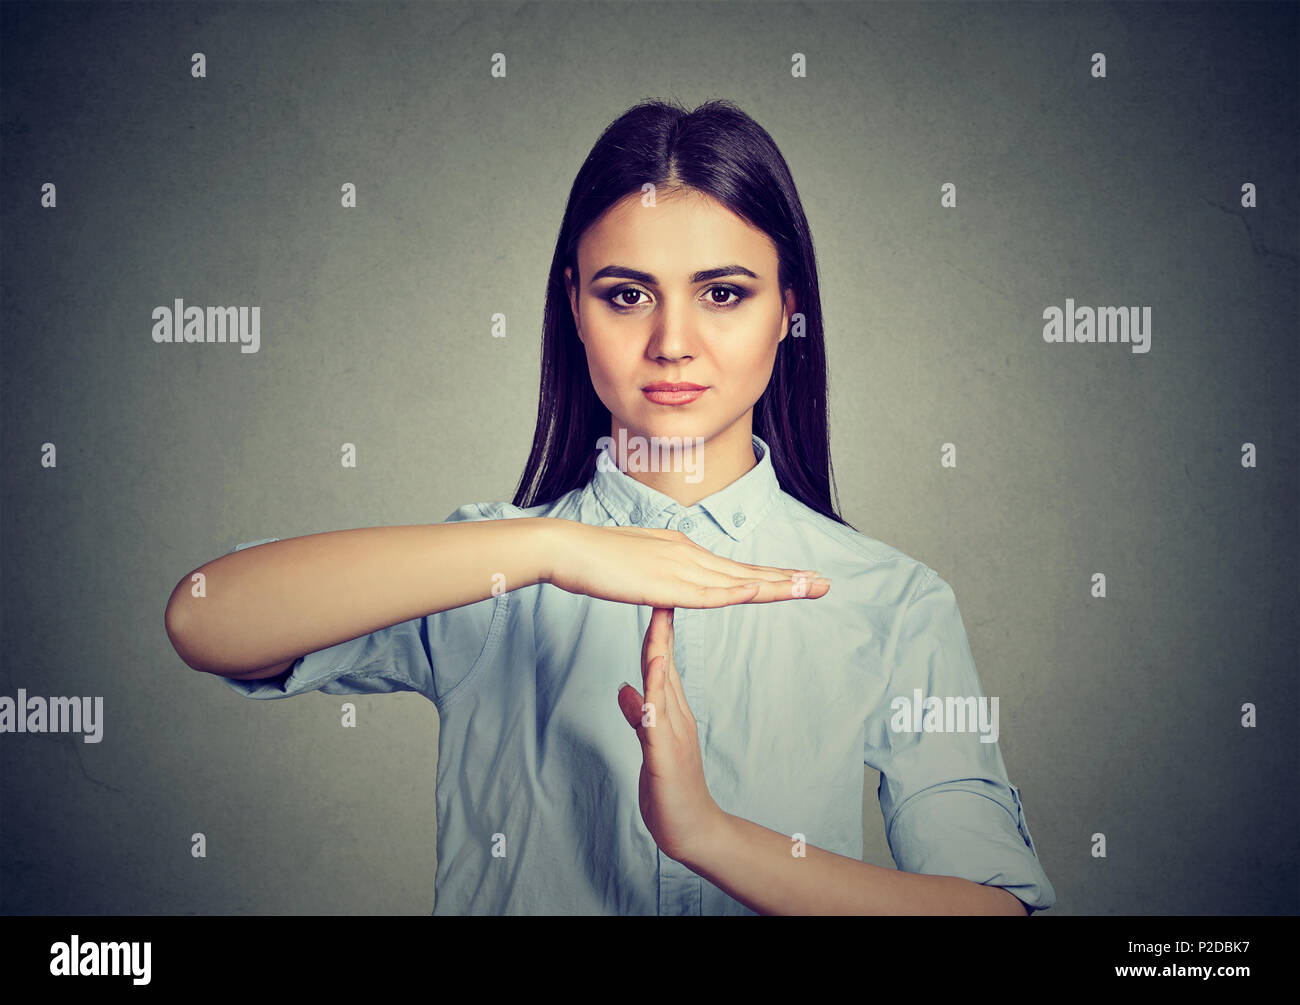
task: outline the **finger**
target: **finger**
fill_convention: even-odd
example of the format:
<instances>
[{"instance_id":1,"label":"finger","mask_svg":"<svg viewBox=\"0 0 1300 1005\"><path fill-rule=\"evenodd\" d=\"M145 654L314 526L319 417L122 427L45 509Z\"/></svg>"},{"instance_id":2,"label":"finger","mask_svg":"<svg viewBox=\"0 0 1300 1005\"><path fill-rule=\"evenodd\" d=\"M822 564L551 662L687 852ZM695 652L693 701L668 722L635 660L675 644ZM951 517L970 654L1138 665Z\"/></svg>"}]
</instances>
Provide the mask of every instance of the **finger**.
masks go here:
<instances>
[{"instance_id":1,"label":"finger","mask_svg":"<svg viewBox=\"0 0 1300 1005\"><path fill-rule=\"evenodd\" d=\"M664 665L667 658L665 654L660 653L651 658L646 668L645 698L643 703L638 732L643 743L652 747L661 742L665 731L672 733L674 728L671 722L666 701L663 693Z\"/></svg>"},{"instance_id":2,"label":"finger","mask_svg":"<svg viewBox=\"0 0 1300 1005\"><path fill-rule=\"evenodd\" d=\"M635 731L643 747L648 743L652 734L648 724L650 722L657 724L661 717L660 711L656 708L654 719L650 717L647 701L641 692L626 682L619 687L618 698L619 706L627 722Z\"/></svg>"},{"instance_id":3,"label":"finger","mask_svg":"<svg viewBox=\"0 0 1300 1005\"><path fill-rule=\"evenodd\" d=\"M683 686L675 665L675 660L670 657L666 664L667 679L666 683L667 701L670 708L673 727L677 735L682 735L694 725L694 719L685 696Z\"/></svg>"},{"instance_id":4,"label":"finger","mask_svg":"<svg viewBox=\"0 0 1300 1005\"><path fill-rule=\"evenodd\" d=\"M634 729L640 726L642 714L642 695L631 685L625 682L620 685L618 692L618 705L628 724Z\"/></svg>"},{"instance_id":5,"label":"finger","mask_svg":"<svg viewBox=\"0 0 1300 1005\"><path fill-rule=\"evenodd\" d=\"M829 580L822 578L812 580L796 577L775 582L755 580L736 582L731 585L723 583L702 583L684 573L683 584L686 591L676 603L675 607L692 608L714 608L743 603L766 603L796 599L818 599L826 594L831 586Z\"/></svg>"},{"instance_id":6,"label":"finger","mask_svg":"<svg viewBox=\"0 0 1300 1005\"><path fill-rule=\"evenodd\" d=\"M669 729L677 736L682 723L676 697L669 682L674 666L675 635L673 621L673 608L653 608L652 618L656 631L655 647L650 650L651 660L662 654L663 658L652 671L662 701L656 708L661 720L666 720ZM657 648L662 644L662 652Z\"/></svg>"},{"instance_id":7,"label":"finger","mask_svg":"<svg viewBox=\"0 0 1300 1005\"><path fill-rule=\"evenodd\" d=\"M690 714L684 691L675 663L675 627L673 609L668 610L669 629L668 644L669 642L668 657L666 664L666 686L668 694L668 701L672 711L675 725L683 725Z\"/></svg>"},{"instance_id":8,"label":"finger","mask_svg":"<svg viewBox=\"0 0 1300 1005\"><path fill-rule=\"evenodd\" d=\"M818 578L821 573L815 570L786 568L744 563L716 554L697 544L698 551L694 557L699 564L714 571L723 573L746 580L787 581L794 575L800 574L809 579Z\"/></svg>"},{"instance_id":9,"label":"finger","mask_svg":"<svg viewBox=\"0 0 1300 1005\"><path fill-rule=\"evenodd\" d=\"M664 665L671 652L669 637L670 628L669 609L654 607L643 645L643 656L642 660L644 700L648 706L647 713L653 708L653 719L643 720L647 734L646 740L653 743L655 730L662 727L672 728L665 699L664 683L666 678Z\"/></svg>"},{"instance_id":10,"label":"finger","mask_svg":"<svg viewBox=\"0 0 1300 1005\"><path fill-rule=\"evenodd\" d=\"M686 695L681 686L681 678L677 672L676 646L676 634L672 621L673 609L669 607L663 609L667 611L668 631L668 655L663 661L664 718L668 719L668 727L672 729L673 738L688 736L688 732L694 721L690 716L690 706L686 705Z\"/></svg>"},{"instance_id":11,"label":"finger","mask_svg":"<svg viewBox=\"0 0 1300 1005\"><path fill-rule=\"evenodd\" d=\"M745 572L747 567L700 549L688 553L692 561L688 564L676 563L674 567L678 576L686 581L704 588L729 587L759 582L764 589L762 596L766 599L787 599L793 596L805 596L810 592L813 584L824 580L828 584L824 577L810 576L800 570L785 574L773 568L758 567L760 571L752 574ZM796 592L793 584L801 584L802 593Z\"/></svg>"},{"instance_id":12,"label":"finger","mask_svg":"<svg viewBox=\"0 0 1300 1005\"><path fill-rule=\"evenodd\" d=\"M652 607L652 612L646 632L644 636L641 657L643 676L649 664L657 654L669 651L669 634L671 627L671 622L667 615L666 609Z\"/></svg>"},{"instance_id":13,"label":"finger","mask_svg":"<svg viewBox=\"0 0 1300 1005\"><path fill-rule=\"evenodd\" d=\"M760 584L759 590L746 602L753 603L768 603L796 599L818 599L826 595L830 588L830 581L823 577L810 579L797 573L791 579L775 583L765 582Z\"/></svg>"}]
</instances>

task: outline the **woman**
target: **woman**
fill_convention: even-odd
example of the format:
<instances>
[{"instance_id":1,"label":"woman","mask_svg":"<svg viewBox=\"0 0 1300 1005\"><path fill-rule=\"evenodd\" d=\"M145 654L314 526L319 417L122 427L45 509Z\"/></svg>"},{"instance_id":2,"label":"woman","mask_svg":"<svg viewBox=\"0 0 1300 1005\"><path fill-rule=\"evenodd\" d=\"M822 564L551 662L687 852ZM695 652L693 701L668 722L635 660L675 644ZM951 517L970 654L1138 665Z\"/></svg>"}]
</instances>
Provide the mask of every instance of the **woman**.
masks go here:
<instances>
[{"instance_id":1,"label":"woman","mask_svg":"<svg viewBox=\"0 0 1300 1005\"><path fill-rule=\"evenodd\" d=\"M202 603L182 579L167 607L167 629L182 660L253 698L417 690L439 709L437 913L1025 913L1054 903L995 737L920 714L920 698L984 700L952 589L929 568L846 525L832 503L823 339L812 238L786 164L768 134L729 102L710 102L692 111L651 101L630 110L606 128L574 180L551 268L544 323L541 390L533 448L514 501L464 505L441 525L358 529L246 544L206 565ZM861 755L881 772L880 805L898 872L861 863ZM641 690L620 681L641 643Z\"/></svg>"}]
</instances>

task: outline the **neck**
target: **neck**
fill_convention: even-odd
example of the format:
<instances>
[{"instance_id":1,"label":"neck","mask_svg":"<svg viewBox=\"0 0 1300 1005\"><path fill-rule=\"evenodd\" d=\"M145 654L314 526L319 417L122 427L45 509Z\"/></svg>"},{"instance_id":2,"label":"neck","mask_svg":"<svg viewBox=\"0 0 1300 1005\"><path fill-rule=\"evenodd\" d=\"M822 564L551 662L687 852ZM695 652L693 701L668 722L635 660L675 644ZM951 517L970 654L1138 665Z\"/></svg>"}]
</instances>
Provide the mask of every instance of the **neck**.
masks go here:
<instances>
[{"instance_id":1,"label":"neck","mask_svg":"<svg viewBox=\"0 0 1300 1005\"><path fill-rule=\"evenodd\" d=\"M610 454L619 468L631 478L673 499L684 507L689 507L731 484L756 466L752 437L752 409L725 430L706 440L701 437L651 437L632 432L616 419L612 419Z\"/></svg>"}]
</instances>

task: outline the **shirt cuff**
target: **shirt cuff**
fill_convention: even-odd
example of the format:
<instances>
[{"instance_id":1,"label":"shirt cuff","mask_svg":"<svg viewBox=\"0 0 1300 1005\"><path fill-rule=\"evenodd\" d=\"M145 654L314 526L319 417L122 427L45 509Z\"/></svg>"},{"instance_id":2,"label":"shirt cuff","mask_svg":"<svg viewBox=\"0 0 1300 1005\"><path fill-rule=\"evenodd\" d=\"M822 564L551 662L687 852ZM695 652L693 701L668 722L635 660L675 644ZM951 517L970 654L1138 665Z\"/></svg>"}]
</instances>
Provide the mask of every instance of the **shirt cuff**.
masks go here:
<instances>
[{"instance_id":1,"label":"shirt cuff","mask_svg":"<svg viewBox=\"0 0 1300 1005\"><path fill-rule=\"evenodd\" d=\"M898 869L907 872L953 876L985 885L1001 887L1023 902L1028 913L1049 908L1056 903L1056 894L1039 861L1023 813L1018 790L1014 787L996 787L1004 797L1010 792L1010 807L994 795L963 788L934 787L914 795L901 806L889 829L888 840ZM989 783L990 793L996 788Z\"/></svg>"}]
</instances>

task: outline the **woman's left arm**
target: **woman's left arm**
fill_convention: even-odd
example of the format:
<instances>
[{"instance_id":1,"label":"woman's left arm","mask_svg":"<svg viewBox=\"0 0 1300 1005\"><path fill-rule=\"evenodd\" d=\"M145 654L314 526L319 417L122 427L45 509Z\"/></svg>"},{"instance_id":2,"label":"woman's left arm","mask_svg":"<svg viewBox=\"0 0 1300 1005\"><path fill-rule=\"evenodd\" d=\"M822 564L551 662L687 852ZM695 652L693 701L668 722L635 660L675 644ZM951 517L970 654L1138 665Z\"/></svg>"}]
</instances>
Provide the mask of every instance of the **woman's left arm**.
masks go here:
<instances>
[{"instance_id":1,"label":"woman's left arm","mask_svg":"<svg viewBox=\"0 0 1300 1005\"><path fill-rule=\"evenodd\" d=\"M955 877L911 873L875 866L806 844L796 845L785 835L721 810L709 794L703 770L697 729L673 662L672 610L655 608L641 650L644 697L628 684L619 688L619 707L641 742L643 754L639 793L641 815L659 848L757 913L807 915L998 914L1026 916L1024 903L1004 889Z\"/></svg>"},{"instance_id":2,"label":"woman's left arm","mask_svg":"<svg viewBox=\"0 0 1300 1005\"><path fill-rule=\"evenodd\" d=\"M753 822L718 810L710 829L701 832L683 851L682 863L758 914L825 915L986 914L1027 916L1023 902L1004 889L953 877L910 873L879 867L806 844L796 845L791 838Z\"/></svg>"}]
</instances>

